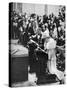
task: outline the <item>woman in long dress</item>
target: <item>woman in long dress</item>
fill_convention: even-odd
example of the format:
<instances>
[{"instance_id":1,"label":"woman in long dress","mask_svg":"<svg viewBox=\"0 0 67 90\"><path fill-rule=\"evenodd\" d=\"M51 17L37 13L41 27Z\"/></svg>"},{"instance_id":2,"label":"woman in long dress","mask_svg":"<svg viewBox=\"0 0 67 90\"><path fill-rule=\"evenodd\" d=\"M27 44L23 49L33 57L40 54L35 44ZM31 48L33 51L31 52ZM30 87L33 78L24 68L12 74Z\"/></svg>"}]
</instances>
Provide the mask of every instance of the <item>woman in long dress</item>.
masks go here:
<instances>
[{"instance_id":1,"label":"woman in long dress","mask_svg":"<svg viewBox=\"0 0 67 90\"><path fill-rule=\"evenodd\" d=\"M57 69L56 58L56 41L52 38L50 37L45 39L48 41L44 43L44 46L46 50L47 48L48 57L49 61L48 59L47 67L49 71L49 73L54 74L56 75L59 80L63 80L64 78L64 72L61 71Z\"/></svg>"},{"instance_id":2,"label":"woman in long dress","mask_svg":"<svg viewBox=\"0 0 67 90\"><path fill-rule=\"evenodd\" d=\"M49 33L47 29L46 29L42 35L42 39L43 37L45 39L44 44L44 50L47 50L48 56L48 60L47 67L50 74L55 74L59 80L63 80L64 78L64 72L61 71L57 69L56 56L56 40L55 40L49 36Z\"/></svg>"}]
</instances>

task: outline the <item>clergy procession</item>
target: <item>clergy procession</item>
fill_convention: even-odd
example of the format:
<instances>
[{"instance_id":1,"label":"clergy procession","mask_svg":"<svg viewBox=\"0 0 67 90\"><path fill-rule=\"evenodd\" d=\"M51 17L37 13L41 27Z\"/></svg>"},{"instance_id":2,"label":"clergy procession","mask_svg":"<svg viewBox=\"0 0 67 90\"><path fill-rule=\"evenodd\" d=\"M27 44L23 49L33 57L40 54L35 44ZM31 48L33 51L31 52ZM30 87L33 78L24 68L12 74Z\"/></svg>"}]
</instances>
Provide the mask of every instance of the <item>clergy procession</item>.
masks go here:
<instances>
[{"instance_id":1,"label":"clergy procession","mask_svg":"<svg viewBox=\"0 0 67 90\"><path fill-rule=\"evenodd\" d=\"M36 85L46 84L53 83L64 84L65 82L65 51L65 32L66 28L65 15L65 6L62 6L58 13L58 16L55 16L54 13L52 13L49 15L46 14L42 16L40 16L35 13L33 13L29 15L26 12L21 14L22 13L17 13L15 10L11 12L11 27L10 32L11 34L9 38L11 47L11 55L12 55L18 52L19 50L20 49L15 49L15 51L12 50L16 46L20 47L20 46L25 48L28 50L26 51L22 49L24 48L20 48L21 53L21 55L23 51L23 54L25 57L27 51L28 55L28 82L31 82L33 86ZM12 43L13 40L17 41L16 43ZM19 54L20 56L20 53ZM24 54L25 52L25 55Z\"/></svg>"}]
</instances>

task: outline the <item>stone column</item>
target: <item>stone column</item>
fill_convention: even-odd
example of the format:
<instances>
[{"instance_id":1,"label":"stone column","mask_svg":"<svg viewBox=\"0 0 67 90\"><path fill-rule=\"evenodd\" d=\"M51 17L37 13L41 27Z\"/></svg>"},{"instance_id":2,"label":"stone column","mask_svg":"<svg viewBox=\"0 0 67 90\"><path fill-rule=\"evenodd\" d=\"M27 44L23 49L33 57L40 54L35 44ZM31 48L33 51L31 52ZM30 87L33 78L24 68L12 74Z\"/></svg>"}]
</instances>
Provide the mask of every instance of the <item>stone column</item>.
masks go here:
<instances>
[{"instance_id":1,"label":"stone column","mask_svg":"<svg viewBox=\"0 0 67 90\"><path fill-rule=\"evenodd\" d=\"M22 3L17 3L17 11L18 13L22 13Z\"/></svg>"},{"instance_id":2,"label":"stone column","mask_svg":"<svg viewBox=\"0 0 67 90\"><path fill-rule=\"evenodd\" d=\"M48 8L47 4L45 4L44 11L47 16L48 13Z\"/></svg>"}]
</instances>

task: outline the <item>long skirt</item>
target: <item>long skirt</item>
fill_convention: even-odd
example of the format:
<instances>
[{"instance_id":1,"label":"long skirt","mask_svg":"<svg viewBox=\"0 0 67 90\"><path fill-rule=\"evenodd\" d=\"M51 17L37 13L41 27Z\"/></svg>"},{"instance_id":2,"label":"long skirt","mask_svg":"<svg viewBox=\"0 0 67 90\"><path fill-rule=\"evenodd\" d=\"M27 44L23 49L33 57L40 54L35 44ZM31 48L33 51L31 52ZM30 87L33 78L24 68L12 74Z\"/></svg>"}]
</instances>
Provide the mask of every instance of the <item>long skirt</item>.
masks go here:
<instances>
[{"instance_id":1,"label":"long skirt","mask_svg":"<svg viewBox=\"0 0 67 90\"><path fill-rule=\"evenodd\" d=\"M57 69L56 60L56 58L55 49L52 49L48 51L48 57L49 59L47 65L49 72L49 73L54 74L58 77L59 81L60 80L64 79L64 72L61 71Z\"/></svg>"}]
</instances>

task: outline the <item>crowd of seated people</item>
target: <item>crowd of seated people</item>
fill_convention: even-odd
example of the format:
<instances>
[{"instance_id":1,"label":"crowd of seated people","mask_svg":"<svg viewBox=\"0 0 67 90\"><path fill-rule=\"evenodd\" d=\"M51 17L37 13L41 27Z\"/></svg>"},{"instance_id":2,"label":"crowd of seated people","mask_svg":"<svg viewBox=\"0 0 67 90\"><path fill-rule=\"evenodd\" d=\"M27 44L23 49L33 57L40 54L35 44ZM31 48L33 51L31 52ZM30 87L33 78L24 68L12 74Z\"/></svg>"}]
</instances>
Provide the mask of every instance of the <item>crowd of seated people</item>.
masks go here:
<instances>
[{"instance_id":1,"label":"crowd of seated people","mask_svg":"<svg viewBox=\"0 0 67 90\"><path fill-rule=\"evenodd\" d=\"M34 13L28 16L27 15L26 13L22 14L16 13L14 10L11 14L11 39L19 39L18 43L22 44L23 45L28 48L29 48L29 51L30 59L33 57L33 62L37 63L35 62L37 62L36 59L38 59L35 52L35 47L36 49L38 44L40 48L40 49L44 50L44 38L43 40L44 34L48 36L49 36L55 40L57 44L56 45L56 53L57 61L56 59L57 63L57 67L60 71L64 71L65 69L65 27L66 29L65 24L65 7L63 7L60 11L58 16L55 16L53 13L48 16L49 15L43 15L42 17L35 14ZM40 66L42 65L41 70L42 68L41 72L45 70L42 69L47 66L46 65L45 63L43 68L43 66L44 61L44 59L42 63L42 61L39 62L41 63ZM35 41L36 44L31 43L30 45L29 41L31 40ZM33 66L32 71L35 66L33 65L32 64L31 60L30 61L31 68ZM46 55L46 59L47 59L48 59L47 53ZM47 60L46 60L46 61L47 64ZM61 57L62 55L62 59ZM43 59L43 56L42 57ZM46 70L45 71L46 73Z\"/></svg>"}]
</instances>

